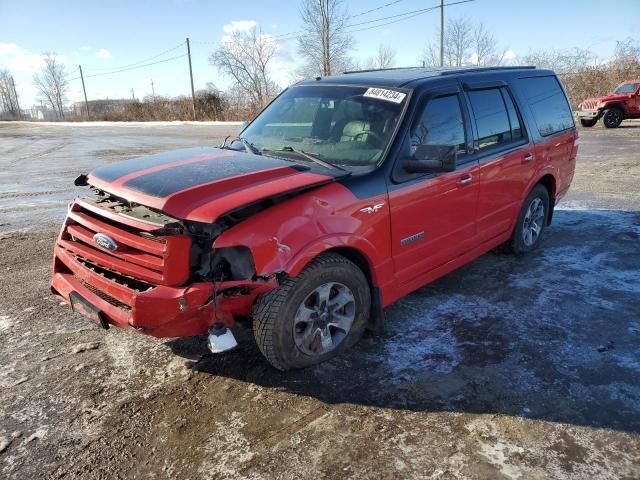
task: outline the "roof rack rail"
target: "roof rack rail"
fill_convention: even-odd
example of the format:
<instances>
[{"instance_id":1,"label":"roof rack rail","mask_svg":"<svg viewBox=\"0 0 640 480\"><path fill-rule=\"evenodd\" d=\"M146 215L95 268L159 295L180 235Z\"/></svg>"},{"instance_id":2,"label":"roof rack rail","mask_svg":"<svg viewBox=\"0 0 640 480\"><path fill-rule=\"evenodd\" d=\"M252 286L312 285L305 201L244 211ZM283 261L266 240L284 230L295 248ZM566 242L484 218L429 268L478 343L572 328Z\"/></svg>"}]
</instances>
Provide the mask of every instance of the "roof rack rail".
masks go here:
<instances>
[{"instance_id":1,"label":"roof rack rail","mask_svg":"<svg viewBox=\"0 0 640 480\"><path fill-rule=\"evenodd\" d=\"M344 74L365 73L372 72L384 71L403 70L417 69L421 69L424 67L417 66L414 66L410 67L394 67L374 69L372 69L354 70L341 72Z\"/></svg>"},{"instance_id":2,"label":"roof rack rail","mask_svg":"<svg viewBox=\"0 0 640 480\"><path fill-rule=\"evenodd\" d=\"M341 72L344 74L350 74L376 72L392 71L399 70L424 70L430 72L435 72L441 75L450 75L459 73L488 71L501 70L531 69L535 69L535 66L527 65L521 66L490 66L486 67L472 66L450 67L429 67L423 66L401 67L395 67L375 69L368 69L347 71Z\"/></svg>"},{"instance_id":3,"label":"roof rack rail","mask_svg":"<svg viewBox=\"0 0 640 480\"><path fill-rule=\"evenodd\" d=\"M521 66L501 66L479 67L448 67L444 70L440 72L440 75L450 75L459 73L488 71L503 70L531 69L536 69L536 66L526 65Z\"/></svg>"}]
</instances>

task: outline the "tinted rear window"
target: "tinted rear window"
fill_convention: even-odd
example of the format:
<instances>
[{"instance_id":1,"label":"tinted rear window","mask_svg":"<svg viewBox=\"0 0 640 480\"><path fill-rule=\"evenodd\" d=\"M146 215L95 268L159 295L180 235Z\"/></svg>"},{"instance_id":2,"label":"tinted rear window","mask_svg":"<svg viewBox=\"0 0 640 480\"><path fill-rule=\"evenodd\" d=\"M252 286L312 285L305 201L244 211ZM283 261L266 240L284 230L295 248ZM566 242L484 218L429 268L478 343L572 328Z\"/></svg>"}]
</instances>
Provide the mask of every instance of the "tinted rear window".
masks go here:
<instances>
[{"instance_id":1,"label":"tinted rear window","mask_svg":"<svg viewBox=\"0 0 640 480\"><path fill-rule=\"evenodd\" d=\"M541 136L547 136L573 127L574 125L572 114L568 103L563 91L556 77L552 76L546 76L544 77L534 77L519 80L526 99L531 108L536 123Z\"/></svg>"}]
</instances>

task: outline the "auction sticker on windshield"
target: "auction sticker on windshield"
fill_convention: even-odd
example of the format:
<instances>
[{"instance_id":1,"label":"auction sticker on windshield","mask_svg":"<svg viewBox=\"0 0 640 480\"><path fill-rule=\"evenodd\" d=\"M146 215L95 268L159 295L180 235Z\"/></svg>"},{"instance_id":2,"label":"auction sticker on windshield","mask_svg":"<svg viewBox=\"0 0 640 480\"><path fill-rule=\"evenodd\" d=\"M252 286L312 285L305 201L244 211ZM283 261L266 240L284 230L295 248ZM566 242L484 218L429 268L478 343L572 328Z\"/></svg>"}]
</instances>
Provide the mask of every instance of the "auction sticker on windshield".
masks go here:
<instances>
[{"instance_id":1,"label":"auction sticker on windshield","mask_svg":"<svg viewBox=\"0 0 640 480\"><path fill-rule=\"evenodd\" d=\"M363 96L372 98L376 98L385 100L393 102L398 104L402 102L407 94L391 90L379 88L368 88Z\"/></svg>"}]
</instances>

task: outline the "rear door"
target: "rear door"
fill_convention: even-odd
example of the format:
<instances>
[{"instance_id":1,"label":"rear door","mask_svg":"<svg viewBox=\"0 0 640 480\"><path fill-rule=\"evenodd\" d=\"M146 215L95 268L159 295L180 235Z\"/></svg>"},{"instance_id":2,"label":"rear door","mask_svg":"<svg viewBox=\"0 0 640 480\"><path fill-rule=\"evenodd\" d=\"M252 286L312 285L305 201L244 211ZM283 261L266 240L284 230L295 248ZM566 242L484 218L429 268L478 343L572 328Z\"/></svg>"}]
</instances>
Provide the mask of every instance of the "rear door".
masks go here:
<instances>
[{"instance_id":1,"label":"rear door","mask_svg":"<svg viewBox=\"0 0 640 480\"><path fill-rule=\"evenodd\" d=\"M516 81L530 110L533 121L532 129L536 129L537 136L535 149L536 165L539 169L544 169L553 174L556 180L556 194L561 194L567 189L573 177L575 166L575 142L577 135L573 118L567 98L555 75L521 78Z\"/></svg>"},{"instance_id":2,"label":"rear door","mask_svg":"<svg viewBox=\"0 0 640 480\"><path fill-rule=\"evenodd\" d=\"M409 174L402 167L402 157L396 162L393 181L389 188L393 260L399 284L420 284L421 276L470 249L474 243L476 232L476 204L478 196L478 181L477 162L469 159L468 151L470 134L470 125L459 89L456 87L421 99L410 130L405 137L405 157L419 145L439 145L456 146L458 154L458 168L452 172L425 174Z\"/></svg>"},{"instance_id":3,"label":"rear door","mask_svg":"<svg viewBox=\"0 0 640 480\"><path fill-rule=\"evenodd\" d=\"M511 229L520 209L523 193L535 172L535 161L534 146L528 139L522 125L521 115L516 106L509 88L505 82L496 82L492 84L465 84L466 96L472 113L474 130L474 157L479 161L479 178L480 184L478 204L478 244L500 235Z\"/></svg>"}]
</instances>

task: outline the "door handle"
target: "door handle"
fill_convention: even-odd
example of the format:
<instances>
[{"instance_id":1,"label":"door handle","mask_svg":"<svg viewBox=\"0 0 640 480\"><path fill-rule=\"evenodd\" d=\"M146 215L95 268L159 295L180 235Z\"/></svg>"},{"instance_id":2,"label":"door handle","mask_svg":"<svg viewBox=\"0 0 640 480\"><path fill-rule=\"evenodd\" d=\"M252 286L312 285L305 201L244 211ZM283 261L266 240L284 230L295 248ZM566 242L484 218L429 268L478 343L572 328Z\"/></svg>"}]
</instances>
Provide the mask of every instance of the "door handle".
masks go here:
<instances>
[{"instance_id":1,"label":"door handle","mask_svg":"<svg viewBox=\"0 0 640 480\"><path fill-rule=\"evenodd\" d=\"M460 178L459 183L461 185L466 185L471 183L473 179L473 176L470 174L468 174Z\"/></svg>"},{"instance_id":2,"label":"door handle","mask_svg":"<svg viewBox=\"0 0 640 480\"><path fill-rule=\"evenodd\" d=\"M527 153L523 158L524 161L527 162L532 161L534 157L532 153Z\"/></svg>"}]
</instances>

